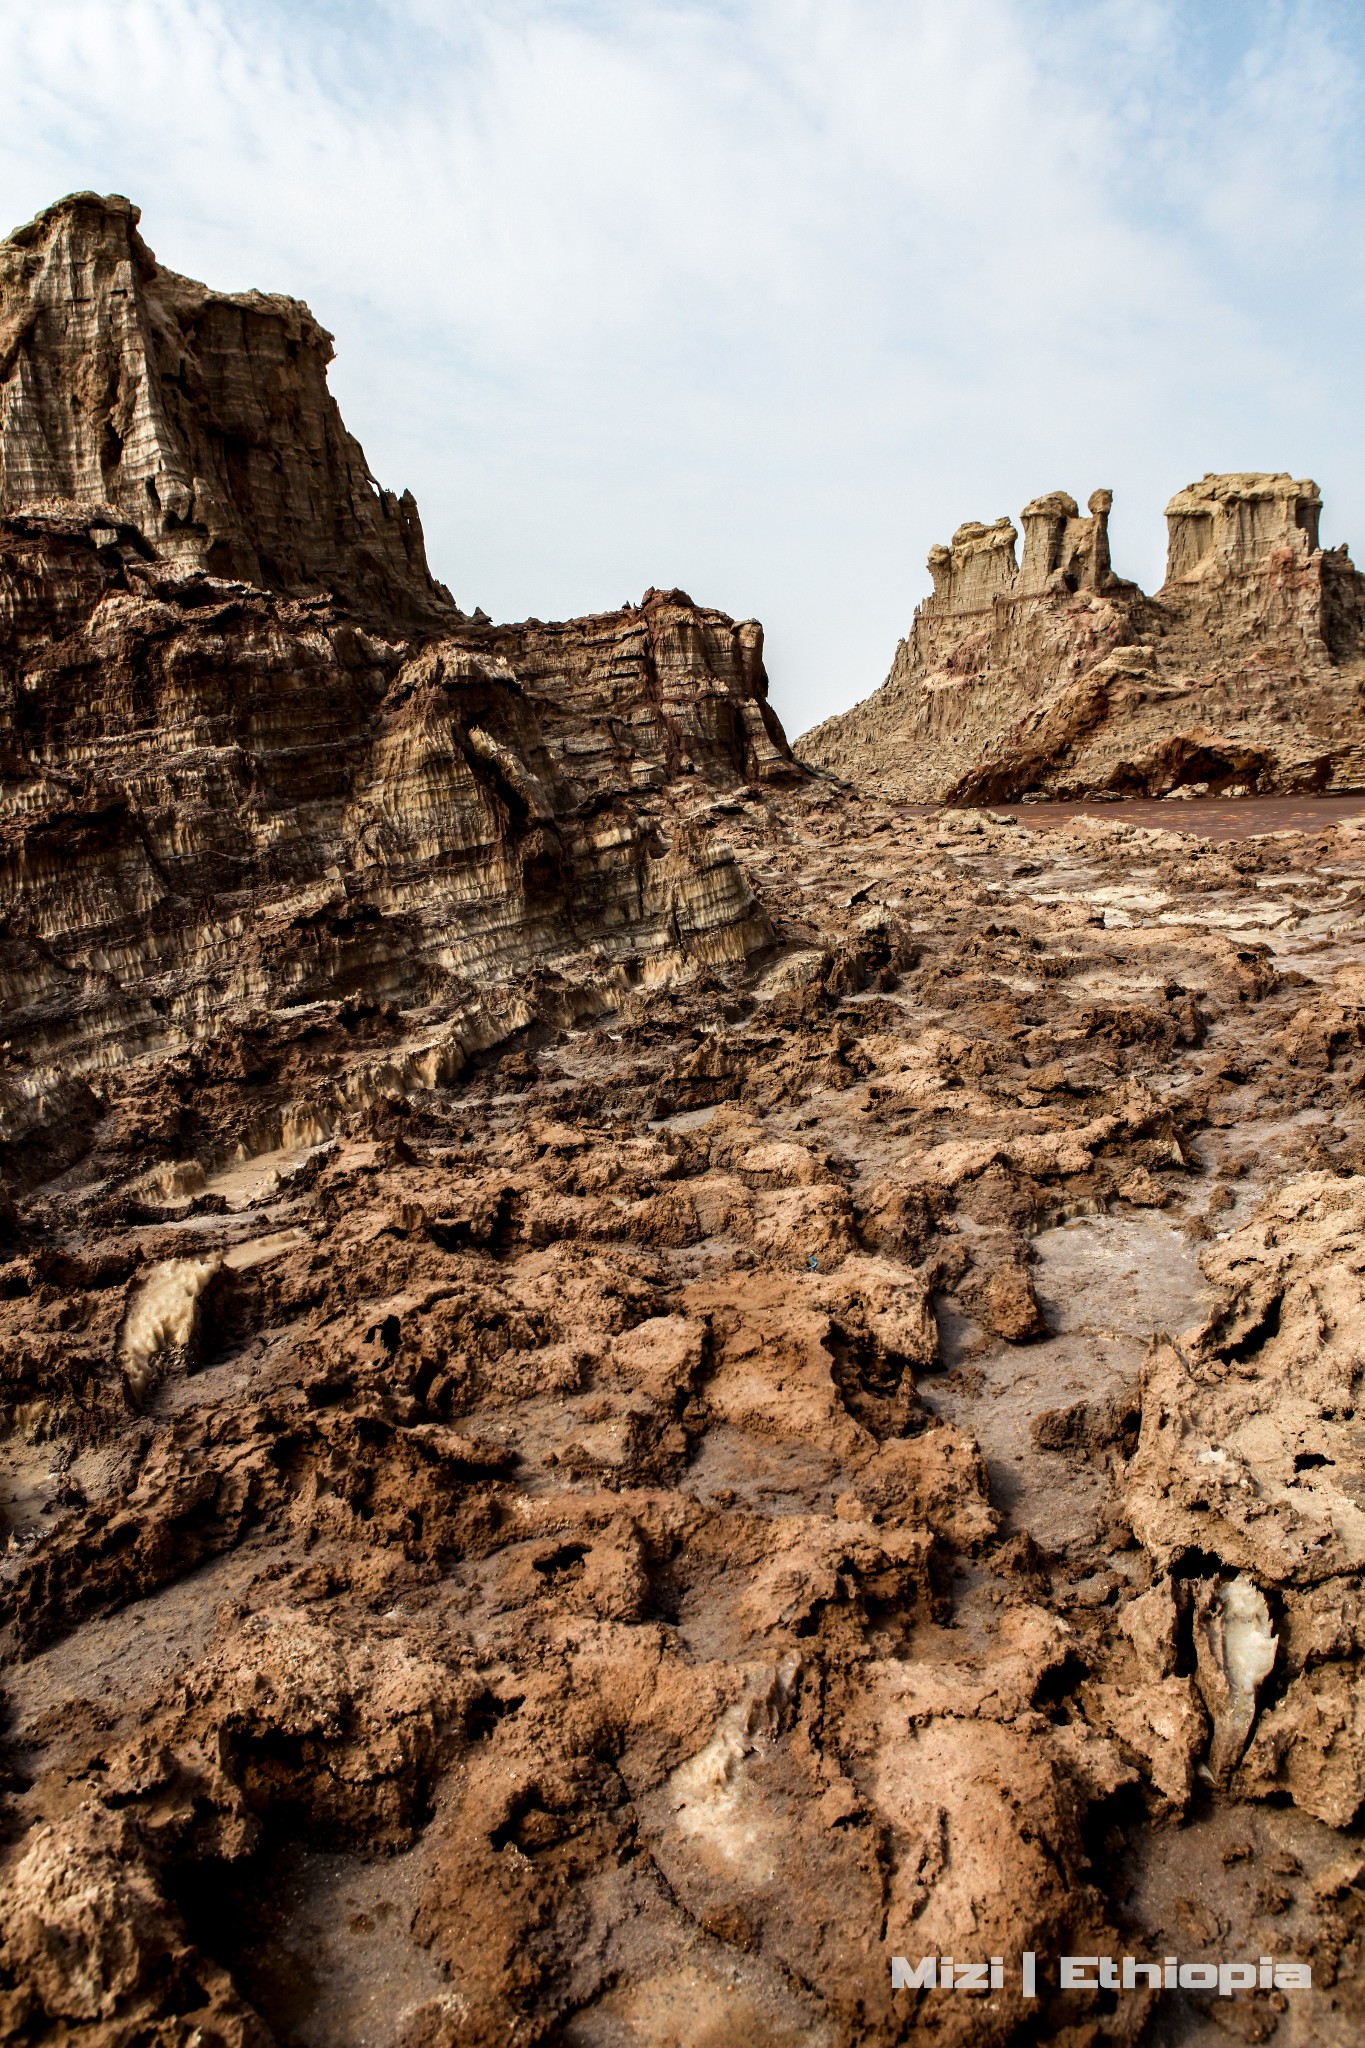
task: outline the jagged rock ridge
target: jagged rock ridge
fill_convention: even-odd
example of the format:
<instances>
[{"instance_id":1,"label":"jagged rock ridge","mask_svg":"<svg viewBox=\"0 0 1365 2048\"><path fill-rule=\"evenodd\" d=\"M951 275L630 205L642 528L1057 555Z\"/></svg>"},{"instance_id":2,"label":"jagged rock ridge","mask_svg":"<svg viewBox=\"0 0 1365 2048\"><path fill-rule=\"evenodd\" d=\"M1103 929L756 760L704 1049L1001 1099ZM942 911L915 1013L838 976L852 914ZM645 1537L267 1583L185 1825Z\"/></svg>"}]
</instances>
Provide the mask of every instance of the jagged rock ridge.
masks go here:
<instances>
[{"instance_id":1,"label":"jagged rock ridge","mask_svg":"<svg viewBox=\"0 0 1365 2048\"><path fill-rule=\"evenodd\" d=\"M1017 531L1009 520L964 525L928 558L933 583L880 691L801 738L799 757L852 779L874 777L887 795L925 801L1013 800L1026 795L1064 797L1094 793L1164 795L1177 788L1256 792L1357 788L1365 784L1361 718L1365 672L1365 583L1344 549L1320 547L1318 485L1282 474L1205 476L1176 495L1167 508L1169 547L1166 580L1154 598L1112 572L1106 531L1112 493L1094 492L1085 519L1067 493L1054 492L1025 507L1023 561L1016 560Z\"/></svg>"}]
</instances>

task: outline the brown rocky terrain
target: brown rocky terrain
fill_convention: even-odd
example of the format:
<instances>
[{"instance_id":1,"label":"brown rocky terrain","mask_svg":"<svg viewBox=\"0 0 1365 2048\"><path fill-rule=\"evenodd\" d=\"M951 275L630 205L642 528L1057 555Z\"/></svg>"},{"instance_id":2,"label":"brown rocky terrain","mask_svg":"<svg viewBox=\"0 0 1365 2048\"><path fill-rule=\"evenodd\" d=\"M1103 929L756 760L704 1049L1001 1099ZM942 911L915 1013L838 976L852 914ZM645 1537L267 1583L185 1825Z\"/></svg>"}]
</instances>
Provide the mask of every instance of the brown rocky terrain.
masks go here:
<instances>
[{"instance_id":1,"label":"brown rocky terrain","mask_svg":"<svg viewBox=\"0 0 1365 2048\"><path fill-rule=\"evenodd\" d=\"M1017 531L1009 519L960 526L949 545L930 551L933 593L920 606L883 686L860 704L807 733L796 747L801 759L852 781L872 781L890 799L967 803L1105 795L1155 797L1365 789L1365 584L1344 547L1324 550L1317 541L1322 498L1315 483L1282 474L1205 475L1168 505L1169 548L1166 581L1154 598L1113 574L1106 531L1112 493L1095 491L1083 518L1067 493L1053 492L1025 506L1023 562L1016 560Z\"/></svg>"},{"instance_id":2,"label":"brown rocky terrain","mask_svg":"<svg viewBox=\"0 0 1365 2048\"><path fill-rule=\"evenodd\" d=\"M554 626L417 616L405 580L270 587L182 557L151 524L109 521L76 494L0 524L4 1070L0 1281L0 2037L25 2044L612 2048L1358 2041L1362 2032L1365 1466L1357 1417L1365 1342L1365 819L1212 842L1111 817L1038 829L979 810L924 817L795 767L767 703L759 631L664 592L618 614ZM1060 1955L1307 1964L1313 1989L1063 1990ZM980 1990L893 1988L891 1959L1003 1965Z\"/></svg>"}]
</instances>

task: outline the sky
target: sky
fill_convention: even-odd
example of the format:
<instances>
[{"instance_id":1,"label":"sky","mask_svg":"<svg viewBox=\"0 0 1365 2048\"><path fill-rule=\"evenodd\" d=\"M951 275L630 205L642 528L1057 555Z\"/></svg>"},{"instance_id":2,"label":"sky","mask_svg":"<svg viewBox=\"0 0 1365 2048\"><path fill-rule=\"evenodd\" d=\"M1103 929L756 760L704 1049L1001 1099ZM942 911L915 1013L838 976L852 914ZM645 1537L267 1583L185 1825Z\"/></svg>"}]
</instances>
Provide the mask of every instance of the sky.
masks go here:
<instances>
[{"instance_id":1,"label":"sky","mask_svg":"<svg viewBox=\"0 0 1365 2048\"><path fill-rule=\"evenodd\" d=\"M656 585L765 623L773 700L792 736L876 687L928 586L925 555L965 519L1012 515L1041 491L1114 489L1113 563L1151 589L1162 580L1166 499L1205 470L1286 469L1324 488L1324 542L1365 541L1365 275L1365 7L1356 0L527 0L0 0L0 235L69 190L123 191L143 208L142 233L161 262L224 289L264 288L303 297L338 340L331 385L380 482L418 497L432 566L464 606L504 619L606 610Z\"/></svg>"}]
</instances>

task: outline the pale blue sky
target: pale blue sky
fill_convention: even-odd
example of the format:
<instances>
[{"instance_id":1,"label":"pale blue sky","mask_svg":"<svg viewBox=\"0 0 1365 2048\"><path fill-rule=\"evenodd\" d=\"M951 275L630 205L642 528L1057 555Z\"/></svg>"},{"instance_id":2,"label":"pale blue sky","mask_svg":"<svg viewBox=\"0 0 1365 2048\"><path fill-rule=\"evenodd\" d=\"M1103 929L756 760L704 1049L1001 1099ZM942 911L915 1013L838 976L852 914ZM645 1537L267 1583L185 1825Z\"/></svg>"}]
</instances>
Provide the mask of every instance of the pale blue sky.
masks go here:
<instances>
[{"instance_id":1,"label":"pale blue sky","mask_svg":"<svg viewBox=\"0 0 1365 2048\"><path fill-rule=\"evenodd\" d=\"M1357 0L940 0L484 0L0 0L0 232L69 189L123 190L143 207L143 232L162 261L218 285L293 291L337 334L333 386L381 481L417 493L434 566L464 603L506 618L601 609L667 583L766 625L775 701L793 733L876 686L927 582L924 555L963 519L1011 514L1040 490L1113 488L1115 566L1153 588L1162 573L1165 499L1204 469L1264 467L1317 476L1327 497L1324 538L1365 543L1365 404L1361 379L1365 9Z\"/></svg>"}]
</instances>

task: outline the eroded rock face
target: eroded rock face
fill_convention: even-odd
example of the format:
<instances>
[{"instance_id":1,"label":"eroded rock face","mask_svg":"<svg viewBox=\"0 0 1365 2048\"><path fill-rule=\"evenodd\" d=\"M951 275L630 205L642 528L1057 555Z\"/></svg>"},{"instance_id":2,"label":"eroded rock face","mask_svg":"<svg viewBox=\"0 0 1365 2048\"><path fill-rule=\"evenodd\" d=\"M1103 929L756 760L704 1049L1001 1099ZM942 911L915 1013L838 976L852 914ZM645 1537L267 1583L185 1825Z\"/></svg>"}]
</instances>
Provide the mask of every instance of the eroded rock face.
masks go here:
<instances>
[{"instance_id":1,"label":"eroded rock face","mask_svg":"<svg viewBox=\"0 0 1365 2048\"><path fill-rule=\"evenodd\" d=\"M734 957L769 943L766 917L721 844L671 828L668 790L691 775L718 789L801 777L766 695L761 629L660 590L618 613L553 625L465 619L427 572L415 506L378 491L325 386L330 340L302 304L273 296L217 294L156 266L127 201L79 194L0 245L0 999L6 1020L0 1142L23 1145L54 1089L78 1104L83 1075L213 1034L225 1019L360 997L460 1012L466 1051L523 998L508 990L532 968L568 976L590 1009L602 981Z\"/></svg>"},{"instance_id":2,"label":"eroded rock face","mask_svg":"<svg viewBox=\"0 0 1365 2048\"><path fill-rule=\"evenodd\" d=\"M933 594L920 606L883 687L863 703L802 737L801 758L900 799L976 802L1108 792L1125 795L1356 788L1365 783L1365 755L1359 735L1365 662L1365 585L1344 548L1319 547L1320 492L1311 480L1247 473L1207 477L1175 495L1166 511L1170 538L1166 581L1154 598L1112 573L1106 532L1112 493L1095 491L1084 519L1066 493L1053 492L1024 508L1024 559L1016 560L1017 531L1009 521L960 527L949 547L930 551Z\"/></svg>"},{"instance_id":3,"label":"eroded rock face","mask_svg":"<svg viewBox=\"0 0 1365 2048\"><path fill-rule=\"evenodd\" d=\"M0 1000L6 1012L9 1074L0 1080L10 1139L23 1135L29 1103L58 1071L65 1081L143 1052L211 1036L225 1017L350 997L453 1005L539 966L578 964L580 979L635 972L645 956L710 962L766 944L767 921L721 844L674 831L665 816L667 789L688 772L717 787L797 774L766 701L758 631L697 608L678 593L650 593L640 609L561 627L458 627L437 640L361 624L326 599L293 600L147 563L136 547L98 549L85 534L28 519L0 534L0 686L0 743L8 770L0 803Z\"/></svg>"},{"instance_id":4,"label":"eroded rock face","mask_svg":"<svg viewBox=\"0 0 1365 2048\"><path fill-rule=\"evenodd\" d=\"M333 340L301 302L261 292L222 294L159 266L138 233L139 210L125 199L85 193L63 200L0 244L0 514L38 511L102 516L111 542L123 527L143 537L161 560L293 595L322 588L351 607L418 622L456 616L451 595L430 576L415 502L379 489L326 387Z\"/></svg>"}]
</instances>

